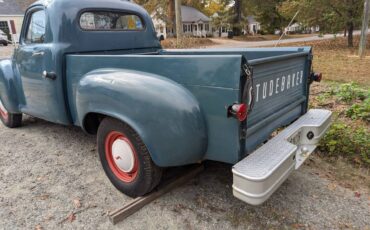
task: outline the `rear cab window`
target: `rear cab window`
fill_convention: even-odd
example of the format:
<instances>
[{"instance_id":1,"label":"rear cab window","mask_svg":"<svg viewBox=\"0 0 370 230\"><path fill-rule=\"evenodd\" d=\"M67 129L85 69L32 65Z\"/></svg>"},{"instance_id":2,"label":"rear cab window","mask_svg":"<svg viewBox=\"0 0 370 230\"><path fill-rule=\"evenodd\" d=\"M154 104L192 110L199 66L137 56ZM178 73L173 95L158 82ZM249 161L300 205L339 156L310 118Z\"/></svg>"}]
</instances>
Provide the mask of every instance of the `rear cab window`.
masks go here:
<instances>
[{"instance_id":1,"label":"rear cab window","mask_svg":"<svg viewBox=\"0 0 370 230\"><path fill-rule=\"evenodd\" d=\"M86 11L81 14L80 17L79 23L82 30L95 31L139 31L144 30L144 24L142 19L137 15L130 13L123 12L105 11Z\"/></svg>"}]
</instances>

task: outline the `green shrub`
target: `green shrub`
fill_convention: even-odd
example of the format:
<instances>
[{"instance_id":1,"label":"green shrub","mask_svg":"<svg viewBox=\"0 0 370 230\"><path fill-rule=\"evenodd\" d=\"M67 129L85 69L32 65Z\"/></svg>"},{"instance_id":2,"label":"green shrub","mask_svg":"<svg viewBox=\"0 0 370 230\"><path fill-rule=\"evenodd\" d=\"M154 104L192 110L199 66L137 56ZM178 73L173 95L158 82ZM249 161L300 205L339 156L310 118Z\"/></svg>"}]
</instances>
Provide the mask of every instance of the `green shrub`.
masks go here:
<instances>
[{"instance_id":1,"label":"green shrub","mask_svg":"<svg viewBox=\"0 0 370 230\"><path fill-rule=\"evenodd\" d=\"M349 103L355 100L363 100L367 98L370 93L370 90L367 91L361 88L355 83L351 82L352 83L347 83L339 85L334 91L335 96L341 101L348 103Z\"/></svg>"},{"instance_id":2,"label":"green shrub","mask_svg":"<svg viewBox=\"0 0 370 230\"><path fill-rule=\"evenodd\" d=\"M368 98L366 99L360 103L353 104L346 112L346 116L350 117L352 119L361 119L365 121L370 122L370 98Z\"/></svg>"},{"instance_id":3,"label":"green shrub","mask_svg":"<svg viewBox=\"0 0 370 230\"><path fill-rule=\"evenodd\" d=\"M356 163L363 164L368 167L370 166L370 136L369 132L366 127L356 127L338 120L335 120L330 128L320 143L319 148L322 152L332 157L342 156Z\"/></svg>"}]
</instances>

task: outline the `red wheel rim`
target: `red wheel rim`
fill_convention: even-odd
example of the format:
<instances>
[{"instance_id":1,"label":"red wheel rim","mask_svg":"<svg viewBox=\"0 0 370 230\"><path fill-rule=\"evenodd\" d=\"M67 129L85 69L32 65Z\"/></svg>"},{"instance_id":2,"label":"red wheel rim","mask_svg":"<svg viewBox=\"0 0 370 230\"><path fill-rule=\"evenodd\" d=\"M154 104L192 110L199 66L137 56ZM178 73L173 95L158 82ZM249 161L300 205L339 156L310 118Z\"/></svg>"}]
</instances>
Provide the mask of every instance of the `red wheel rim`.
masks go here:
<instances>
[{"instance_id":1,"label":"red wheel rim","mask_svg":"<svg viewBox=\"0 0 370 230\"><path fill-rule=\"evenodd\" d=\"M133 145L129 139L122 133L115 131L111 131L107 136L105 142L105 151L106 157L109 167L115 176L125 183L129 183L135 180L138 174L139 165L138 160L137 154ZM128 154L132 154L132 159L128 170L124 171L117 162L122 161L130 161L130 159L121 159L124 158L129 158L131 157L124 157L125 155L116 155L118 154L113 152L118 150L114 149L113 151L114 144L118 142L124 143L128 146L130 150ZM131 156L129 155L125 154L127 156Z\"/></svg>"},{"instance_id":2,"label":"red wheel rim","mask_svg":"<svg viewBox=\"0 0 370 230\"><path fill-rule=\"evenodd\" d=\"M1 99L0 101L0 115L3 119L3 120L7 121L8 119L8 113L4 106L3 105Z\"/></svg>"}]
</instances>

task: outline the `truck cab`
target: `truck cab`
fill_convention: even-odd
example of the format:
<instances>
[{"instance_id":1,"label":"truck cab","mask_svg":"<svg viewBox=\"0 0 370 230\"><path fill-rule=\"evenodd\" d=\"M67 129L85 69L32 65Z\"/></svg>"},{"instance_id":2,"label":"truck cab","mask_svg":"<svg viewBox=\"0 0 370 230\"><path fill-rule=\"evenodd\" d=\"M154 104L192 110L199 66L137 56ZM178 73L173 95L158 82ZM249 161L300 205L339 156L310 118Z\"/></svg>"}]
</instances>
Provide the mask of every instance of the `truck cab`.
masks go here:
<instances>
[{"instance_id":1,"label":"truck cab","mask_svg":"<svg viewBox=\"0 0 370 230\"><path fill-rule=\"evenodd\" d=\"M310 47L233 49L171 50L162 49L149 14L141 7L128 1L115 0L99 1L49 0L35 2L26 12L19 44L11 59L0 61L0 118L7 127L13 128L21 125L23 113L59 124L80 126L87 133L97 135L98 151L103 168L111 182L122 192L133 197L143 195L151 191L159 184L163 168L197 163L207 160L219 161L233 165L234 184L233 191L235 196L250 204L262 204L290 174L293 169L297 169L314 150L318 142L329 126L331 113L324 110L308 110L309 89L311 82L321 80L321 75L313 73L311 69L313 55ZM269 141L271 133L279 128L288 126L283 132Z\"/></svg>"}]
</instances>

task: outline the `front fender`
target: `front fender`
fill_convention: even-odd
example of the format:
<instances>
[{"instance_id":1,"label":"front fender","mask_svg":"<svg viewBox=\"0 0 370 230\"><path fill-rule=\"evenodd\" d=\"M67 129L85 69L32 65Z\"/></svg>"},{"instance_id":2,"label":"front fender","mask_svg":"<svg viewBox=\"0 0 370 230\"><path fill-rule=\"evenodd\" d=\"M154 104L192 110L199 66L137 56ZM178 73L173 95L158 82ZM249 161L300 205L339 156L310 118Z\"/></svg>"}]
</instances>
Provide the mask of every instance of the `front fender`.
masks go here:
<instances>
[{"instance_id":1,"label":"front fender","mask_svg":"<svg viewBox=\"0 0 370 230\"><path fill-rule=\"evenodd\" d=\"M12 67L12 61L8 59L5 59L0 61L0 98L3 104L8 111L12 113L20 113L19 108L19 103L17 95L16 84L16 80Z\"/></svg>"},{"instance_id":2,"label":"front fender","mask_svg":"<svg viewBox=\"0 0 370 230\"><path fill-rule=\"evenodd\" d=\"M103 114L116 118L128 124L140 135L148 149L154 162L159 166L165 167L189 164L198 162L203 159L207 148L207 134L205 121L198 102L194 96L186 89L178 83L160 76L143 72L120 69L99 69L85 75L81 80L77 88L76 99L77 114L80 124L83 124L84 117L91 112Z\"/></svg>"}]
</instances>

